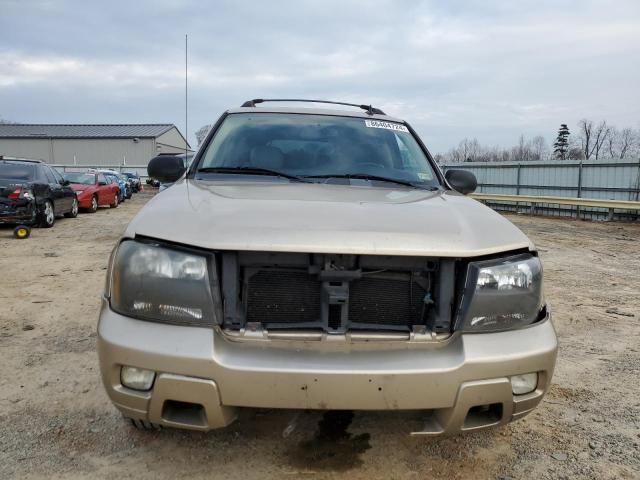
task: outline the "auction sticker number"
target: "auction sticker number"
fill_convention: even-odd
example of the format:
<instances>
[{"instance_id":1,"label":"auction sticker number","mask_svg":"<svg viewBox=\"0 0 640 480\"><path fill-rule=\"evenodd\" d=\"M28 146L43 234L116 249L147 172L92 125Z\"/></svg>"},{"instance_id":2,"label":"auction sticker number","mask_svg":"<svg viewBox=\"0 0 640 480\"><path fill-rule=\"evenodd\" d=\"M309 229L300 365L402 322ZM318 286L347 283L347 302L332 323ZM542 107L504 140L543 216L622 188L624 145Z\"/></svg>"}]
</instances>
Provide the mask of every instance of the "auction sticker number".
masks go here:
<instances>
[{"instance_id":1,"label":"auction sticker number","mask_svg":"<svg viewBox=\"0 0 640 480\"><path fill-rule=\"evenodd\" d=\"M379 128L408 133L408 129L403 125L395 123L375 120L365 120L366 127L373 128Z\"/></svg>"}]
</instances>

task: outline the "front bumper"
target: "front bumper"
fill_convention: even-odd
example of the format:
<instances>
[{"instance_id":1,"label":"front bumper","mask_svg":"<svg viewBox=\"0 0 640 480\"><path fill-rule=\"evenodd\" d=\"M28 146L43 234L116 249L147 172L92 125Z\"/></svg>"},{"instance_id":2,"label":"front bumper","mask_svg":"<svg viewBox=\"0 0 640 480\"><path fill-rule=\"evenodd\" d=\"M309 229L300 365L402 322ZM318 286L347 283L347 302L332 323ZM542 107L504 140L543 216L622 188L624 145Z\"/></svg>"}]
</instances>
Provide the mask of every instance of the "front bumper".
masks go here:
<instances>
[{"instance_id":1,"label":"front bumper","mask_svg":"<svg viewBox=\"0 0 640 480\"><path fill-rule=\"evenodd\" d=\"M103 300L98 331L98 351L103 382L111 400L125 415L168 426L204 430L226 426L234 420L237 407L305 409L400 410L422 410L427 412L425 428L413 433L428 435L449 434L502 424L525 416L539 403L549 386L556 360L557 342L555 331L549 318L531 327L511 332L455 335L446 341L433 343L407 342L353 343L338 339L311 342L293 341L232 341L216 329L174 326L136 320L114 313ZM124 364L158 372L151 392L139 392L124 387L120 381L120 369ZM513 396L508 376L539 371L538 387L530 394Z\"/></svg>"}]
</instances>

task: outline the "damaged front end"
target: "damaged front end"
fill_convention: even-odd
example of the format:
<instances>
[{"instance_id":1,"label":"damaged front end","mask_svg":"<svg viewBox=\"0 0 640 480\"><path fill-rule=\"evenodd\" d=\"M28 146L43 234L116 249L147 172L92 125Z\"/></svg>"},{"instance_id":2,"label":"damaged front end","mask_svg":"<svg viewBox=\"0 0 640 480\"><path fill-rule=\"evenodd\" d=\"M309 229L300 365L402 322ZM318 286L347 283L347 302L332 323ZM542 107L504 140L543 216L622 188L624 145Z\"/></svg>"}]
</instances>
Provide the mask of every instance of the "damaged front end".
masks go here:
<instances>
[{"instance_id":1,"label":"damaged front end","mask_svg":"<svg viewBox=\"0 0 640 480\"><path fill-rule=\"evenodd\" d=\"M347 334L353 339L366 339L369 334L374 334L375 338L402 339L431 337L451 333L451 310L454 299L454 261L446 259L401 256L251 252L225 252L220 254L220 265L223 306L222 328L231 336L263 336L267 338L320 338L326 335Z\"/></svg>"}]
</instances>

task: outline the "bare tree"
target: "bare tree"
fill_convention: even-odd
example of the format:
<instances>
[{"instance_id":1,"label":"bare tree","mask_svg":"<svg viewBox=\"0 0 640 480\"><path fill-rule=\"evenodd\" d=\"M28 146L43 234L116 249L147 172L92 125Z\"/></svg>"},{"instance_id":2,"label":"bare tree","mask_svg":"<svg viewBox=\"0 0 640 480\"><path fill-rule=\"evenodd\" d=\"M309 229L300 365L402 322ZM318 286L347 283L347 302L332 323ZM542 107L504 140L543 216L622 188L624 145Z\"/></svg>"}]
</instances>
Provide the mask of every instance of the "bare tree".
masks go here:
<instances>
[{"instance_id":1,"label":"bare tree","mask_svg":"<svg viewBox=\"0 0 640 480\"><path fill-rule=\"evenodd\" d=\"M206 137L209 131L213 125L205 125L201 127L195 132L195 134L198 144L199 147Z\"/></svg>"},{"instance_id":2,"label":"bare tree","mask_svg":"<svg viewBox=\"0 0 640 480\"><path fill-rule=\"evenodd\" d=\"M545 139L540 135L533 137L530 143L531 147L532 160L536 160L537 161L542 160L546 158L548 154L548 150Z\"/></svg>"},{"instance_id":3,"label":"bare tree","mask_svg":"<svg viewBox=\"0 0 640 480\"><path fill-rule=\"evenodd\" d=\"M635 143L640 139L640 135L638 135L630 128L625 128L618 134L618 149L619 159L623 159L629 155L633 149Z\"/></svg>"},{"instance_id":4,"label":"bare tree","mask_svg":"<svg viewBox=\"0 0 640 480\"><path fill-rule=\"evenodd\" d=\"M618 154L617 150L618 146L618 140L620 133L615 127L611 127L610 131L605 143L606 150L609 156L609 158L614 159L618 158Z\"/></svg>"},{"instance_id":5,"label":"bare tree","mask_svg":"<svg viewBox=\"0 0 640 480\"><path fill-rule=\"evenodd\" d=\"M517 161L529 161L529 152L528 145L526 144L524 135L521 134L518 141L518 145L513 149L513 155Z\"/></svg>"},{"instance_id":6,"label":"bare tree","mask_svg":"<svg viewBox=\"0 0 640 480\"><path fill-rule=\"evenodd\" d=\"M589 160L594 151L593 142L593 121L584 119L578 123L580 131L581 150L585 159Z\"/></svg>"},{"instance_id":7,"label":"bare tree","mask_svg":"<svg viewBox=\"0 0 640 480\"><path fill-rule=\"evenodd\" d=\"M610 134L610 128L604 120L595 127L593 121L586 119L584 119L579 122L581 146L584 158L588 160L593 156L598 159L607 139Z\"/></svg>"},{"instance_id":8,"label":"bare tree","mask_svg":"<svg viewBox=\"0 0 640 480\"><path fill-rule=\"evenodd\" d=\"M603 120L595 129L593 140L594 138L595 159L598 160L600 156L600 153L604 146L611 132L611 128L607 125L606 121Z\"/></svg>"}]
</instances>

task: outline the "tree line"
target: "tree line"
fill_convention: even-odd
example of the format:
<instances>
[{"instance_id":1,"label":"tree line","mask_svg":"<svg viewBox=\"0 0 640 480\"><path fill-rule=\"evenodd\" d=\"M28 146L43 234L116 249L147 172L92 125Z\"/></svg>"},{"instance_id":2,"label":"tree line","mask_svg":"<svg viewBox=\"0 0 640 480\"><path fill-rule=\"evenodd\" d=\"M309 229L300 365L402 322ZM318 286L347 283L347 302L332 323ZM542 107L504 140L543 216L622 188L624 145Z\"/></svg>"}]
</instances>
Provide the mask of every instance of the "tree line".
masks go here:
<instances>
[{"instance_id":1,"label":"tree line","mask_svg":"<svg viewBox=\"0 0 640 480\"><path fill-rule=\"evenodd\" d=\"M605 121L597 122L587 119L579 121L575 132L571 132L567 124L561 124L552 146L548 145L543 137L539 135L528 139L522 134L515 146L505 148L497 146L489 147L481 145L476 138L471 139L465 138L455 147L443 154L436 154L435 158L438 163L481 162L560 160L612 160L637 159L640 155L640 131L629 128L620 129L610 125Z\"/></svg>"}]
</instances>

